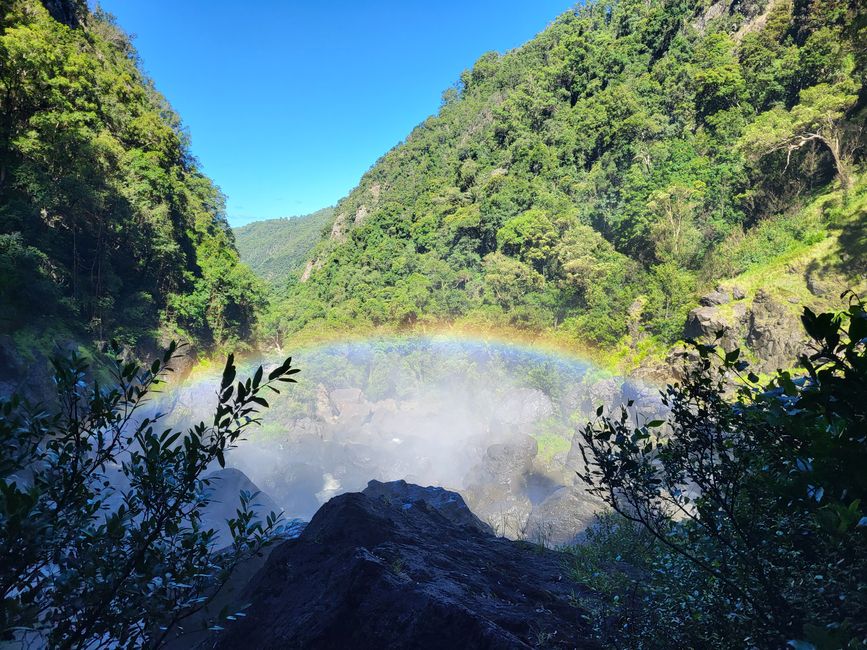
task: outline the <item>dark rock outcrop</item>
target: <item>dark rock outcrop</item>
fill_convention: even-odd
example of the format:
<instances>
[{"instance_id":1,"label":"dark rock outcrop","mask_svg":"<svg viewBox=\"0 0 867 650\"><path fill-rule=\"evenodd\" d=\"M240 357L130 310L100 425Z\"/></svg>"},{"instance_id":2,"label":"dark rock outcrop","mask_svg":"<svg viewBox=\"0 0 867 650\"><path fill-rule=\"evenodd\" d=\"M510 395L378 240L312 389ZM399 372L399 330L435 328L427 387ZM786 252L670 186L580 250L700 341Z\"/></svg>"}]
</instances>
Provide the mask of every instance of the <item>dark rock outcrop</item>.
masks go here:
<instances>
[{"instance_id":1,"label":"dark rock outcrop","mask_svg":"<svg viewBox=\"0 0 867 650\"><path fill-rule=\"evenodd\" d=\"M71 27L77 27L81 20L82 16L86 14L87 8L87 4L85 0L42 0L42 3L55 20Z\"/></svg>"},{"instance_id":2,"label":"dark rock outcrop","mask_svg":"<svg viewBox=\"0 0 867 650\"><path fill-rule=\"evenodd\" d=\"M392 505L405 509L410 509L415 501L423 501L426 505L435 509L453 523L475 529L483 533L492 534L493 530L470 511L460 494L445 489L441 487L423 487L408 483L403 480L383 482L372 479L361 493L373 499L384 500Z\"/></svg>"},{"instance_id":3,"label":"dark rock outcrop","mask_svg":"<svg viewBox=\"0 0 867 650\"><path fill-rule=\"evenodd\" d=\"M758 290L750 312L749 331L746 341L760 361L757 367L763 371L773 371L779 368L787 368L805 350L806 340L802 325L793 311L780 302L775 300L766 291Z\"/></svg>"},{"instance_id":4,"label":"dark rock outcrop","mask_svg":"<svg viewBox=\"0 0 867 650\"><path fill-rule=\"evenodd\" d=\"M441 490L396 483L374 483L363 493L348 493L334 498L322 507L298 539L280 544L245 588L243 596L250 604L245 617L205 644L209 647L227 648L464 648L597 647L588 637L581 610L575 608L576 597L590 596L584 588L568 579L566 555L499 538L482 531L456 495Z\"/></svg>"},{"instance_id":5,"label":"dark rock outcrop","mask_svg":"<svg viewBox=\"0 0 867 650\"><path fill-rule=\"evenodd\" d=\"M758 290L751 302L743 299L746 293L737 288L732 292L737 301L730 305L717 301L720 295L729 296L719 291L701 298L702 306L692 309L688 314L683 333L684 337L707 343L715 341L718 334L723 333L719 344L727 351L740 347L747 347L756 358L755 369L766 372L772 372L777 369L789 367L804 350L805 339L797 311L763 289ZM799 300L791 297L790 304L800 304Z\"/></svg>"}]
</instances>

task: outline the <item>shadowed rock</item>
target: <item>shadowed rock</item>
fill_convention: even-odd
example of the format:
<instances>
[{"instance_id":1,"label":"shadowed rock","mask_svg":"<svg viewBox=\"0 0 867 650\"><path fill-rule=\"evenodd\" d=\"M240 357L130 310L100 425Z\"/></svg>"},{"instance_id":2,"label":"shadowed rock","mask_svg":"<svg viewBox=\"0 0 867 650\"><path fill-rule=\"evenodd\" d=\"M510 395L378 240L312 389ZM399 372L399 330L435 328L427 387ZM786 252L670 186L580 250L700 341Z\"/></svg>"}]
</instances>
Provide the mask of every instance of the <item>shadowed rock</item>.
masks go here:
<instances>
[{"instance_id":1,"label":"shadowed rock","mask_svg":"<svg viewBox=\"0 0 867 650\"><path fill-rule=\"evenodd\" d=\"M208 642L208 647L229 648L513 648L546 647L579 648L597 647L588 637L581 611L574 606L575 596L588 595L585 589L568 578L565 555L486 534L456 495L440 489L396 483L374 483L363 493L350 493L333 498L321 508L299 538L279 545L244 590L243 598L250 604L245 617Z\"/></svg>"}]
</instances>

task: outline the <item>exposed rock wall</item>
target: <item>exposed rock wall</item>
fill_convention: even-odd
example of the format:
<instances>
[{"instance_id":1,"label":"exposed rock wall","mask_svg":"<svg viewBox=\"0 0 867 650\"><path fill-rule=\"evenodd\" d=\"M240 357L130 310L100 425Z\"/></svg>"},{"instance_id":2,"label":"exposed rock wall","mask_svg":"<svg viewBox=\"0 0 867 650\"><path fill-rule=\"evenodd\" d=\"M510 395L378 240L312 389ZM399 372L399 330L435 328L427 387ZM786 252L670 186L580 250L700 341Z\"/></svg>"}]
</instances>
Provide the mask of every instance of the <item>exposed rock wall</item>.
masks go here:
<instances>
[{"instance_id":1,"label":"exposed rock wall","mask_svg":"<svg viewBox=\"0 0 867 650\"><path fill-rule=\"evenodd\" d=\"M760 288L750 300L741 289L720 289L702 298L700 306L690 311L684 329L684 336L703 342L713 342L721 334L720 344L726 351L745 346L754 358L753 367L759 371L770 372L791 366L800 354L806 351L807 340L798 317L800 306L793 303L785 303Z\"/></svg>"}]
</instances>

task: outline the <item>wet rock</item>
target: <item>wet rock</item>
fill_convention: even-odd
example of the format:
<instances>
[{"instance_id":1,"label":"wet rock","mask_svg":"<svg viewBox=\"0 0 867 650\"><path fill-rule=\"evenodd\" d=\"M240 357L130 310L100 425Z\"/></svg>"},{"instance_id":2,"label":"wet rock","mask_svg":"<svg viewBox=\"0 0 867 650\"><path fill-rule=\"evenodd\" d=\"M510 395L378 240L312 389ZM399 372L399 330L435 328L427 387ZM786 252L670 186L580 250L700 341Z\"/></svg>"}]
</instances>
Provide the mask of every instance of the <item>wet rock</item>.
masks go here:
<instances>
[{"instance_id":1,"label":"wet rock","mask_svg":"<svg viewBox=\"0 0 867 650\"><path fill-rule=\"evenodd\" d=\"M587 493L582 487L561 487L533 509L527 523L527 540L551 548L573 544L579 541L585 530L594 523L595 513L605 509L605 504L599 499Z\"/></svg>"},{"instance_id":2,"label":"wet rock","mask_svg":"<svg viewBox=\"0 0 867 650\"><path fill-rule=\"evenodd\" d=\"M588 388L588 402L584 405L586 411L591 412L601 405L609 406L619 398L620 392L620 387L617 381L612 378L606 378L593 382Z\"/></svg>"},{"instance_id":3,"label":"wet rock","mask_svg":"<svg viewBox=\"0 0 867 650\"><path fill-rule=\"evenodd\" d=\"M8 398L15 392L35 403L52 403L56 401L56 394L53 388L53 370L48 355L36 350L28 350L29 354L22 353L12 337L7 335L0 335L0 398ZM57 343L65 355L77 349L77 344L70 341Z\"/></svg>"},{"instance_id":4,"label":"wet rock","mask_svg":"<svg viewBox=\"0 0 867 650\"><path fill-rule=\"evenodd\" d=\"M345 388L329 391L329 402L336 411L336 417L341 429L350 431L359 429L363 424L369 420L372 414L372 408L361 390L357 388Z\"/></svg>"},{"instance_id":5,"label":"wet rock","mask_svg":"<svg viewBox=\"0 0 867 650\"><path fill-rule=\"evenodd\" d=\"M529 388L519 388L509 392L497 412L498 418L507 424L516 425L528 425L538 420L543 419L553 414L554 410L550 397L541 390Z\"/></svg>"},{"instance_id":6,"label":"wet rock","mask_svg":"<svg viewBox=\"0 0 867 650\"><path fill-rule=\"evenodd\" d=\"M424 500L394 501L357 493L338 496L322 507L298 539L287 541L278 546L244 589L245 617L208 641L208 646L227 649L244 647L387 648L536 648L539 638L546 638L545 647L582 648L598 647L591 641L582 611L574 606L576 596L589 596L585 587L571 581L564 568L567 556L499 538L458 523ZM411 486L398 486L398 494L419 493ZM392 490L387 485L376 487L377 494ZM437 503L443 496L438 493L432 496Z\"/></svg>"},{"instance_id":7,"label":"wet rock","mask_svg":"<svg viewBox=\"0 0 867 650\"><path fill-rule=\"evenodd\" d=\"M538 448L536 440L529 436L522 436L514 442L490 445L481 463L471 469L465 480L466 487L463 493L470 508L480 519L492 527L498 534L514 539L523 538L527 520L532 509L532 502L527 494L527 482L533 470Z\"/></svg>"}]
</instances>

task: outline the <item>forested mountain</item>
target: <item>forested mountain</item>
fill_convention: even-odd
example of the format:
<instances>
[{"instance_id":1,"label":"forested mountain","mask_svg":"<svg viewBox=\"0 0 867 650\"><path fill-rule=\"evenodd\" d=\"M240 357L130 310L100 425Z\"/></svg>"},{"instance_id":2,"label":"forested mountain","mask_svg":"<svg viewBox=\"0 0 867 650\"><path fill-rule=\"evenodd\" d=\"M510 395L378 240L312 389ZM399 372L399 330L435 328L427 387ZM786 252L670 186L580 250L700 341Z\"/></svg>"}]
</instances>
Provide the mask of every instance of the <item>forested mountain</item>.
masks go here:
<instances>
[{"instance_id":1,"label":"forested mountain","mask_svg":"<svg viewBox=\"0 0 867 650\"><path fill-rule=\"evenodd\" d=\"M284 279L289 275L300 274L311 251L322 237L324 228L329 227L334 214L334 207L328 207L307 215L258 221L234 229L237 247L242 260L259 276L270 281Z\"/></svg>"},{"instance_id":2,"label":"forested mountain","mask_svg":"<svg viewBox=\"0 0 867 650\"><path fill-rule=\"evenodd\" d=\"M249 338L259 295L257 280L239 261L219 190L198 168L179 118L140 69L136 53L126 35L104 13L89 13L85 2L72 0L14 0L2 3L0 14L0 303L0 333L13 333L23 347L28 336L48 341L116 338L132 346L146 344L163 334L182 337L207 347L231 344Z\"/></svg>"},{"instance_id":3,"label":"forested mountain","mask_svg":"<svg viewBox=\"0 0 867 650\"><path fill-rule=\"evenodd\" d=\"M667 345L680 337L688 310L719 283L748 274L771 277L788 256L803 252L798 272L817 266L839 274L840 283L856 282L864 268L837 264L832 260L862 260L863 237L837 238L844 228L864 223L865 189L859 170L864 150L865 5L857 0L785 0L726 2L616 0L590 3L562 15L532 41L504 55L487 53L443 94L442 108L378 161L351 194L338 204L332 229L313 252L302 280L281 291L263 325L264 336L276 339L298 331L453 322L546 331L606 348L631 337ZM798 277L799 287L781 297L796 302L805 279Z\"/></svg>"}]
</instances>

